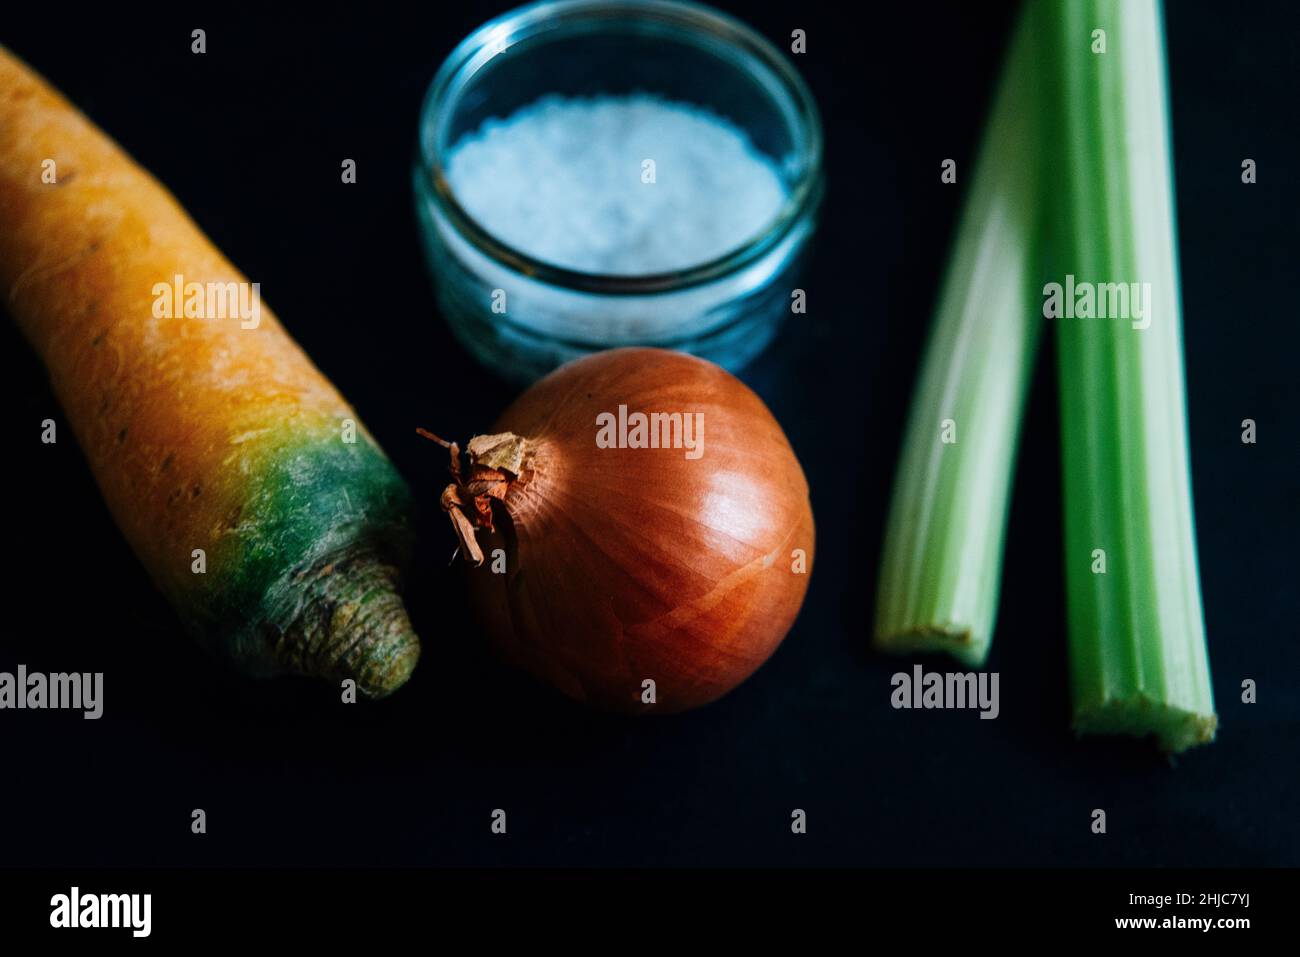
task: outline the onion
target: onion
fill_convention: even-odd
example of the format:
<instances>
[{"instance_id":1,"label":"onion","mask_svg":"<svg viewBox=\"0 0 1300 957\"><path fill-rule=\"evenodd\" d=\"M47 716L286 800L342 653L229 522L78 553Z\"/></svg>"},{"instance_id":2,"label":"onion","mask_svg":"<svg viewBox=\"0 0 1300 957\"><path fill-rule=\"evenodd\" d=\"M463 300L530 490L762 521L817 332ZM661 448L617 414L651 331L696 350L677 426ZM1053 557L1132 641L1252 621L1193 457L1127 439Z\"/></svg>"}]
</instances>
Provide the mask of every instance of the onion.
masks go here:
<instances>
[{"instance_id":1,"label":"onion","mask_svg":"<svg viewBox=\"0 0 1300 957\"><path fill-rule=\"evenodd\" d=\"M453 481L441 497L471 566L469 594L483 628L502 657L542 678L570 697L603 709L635 713L681 711L713 701L754 673L784 638L800 608L813 562L814 526L805 476L780 426L757 396L729 373L702 359L657 349L618 349L572 361L534 385L502 414L492 435L473 437L463 457L451 442ZM638 412L656 427L638 429Z\"/></svg>"}]
</instances>

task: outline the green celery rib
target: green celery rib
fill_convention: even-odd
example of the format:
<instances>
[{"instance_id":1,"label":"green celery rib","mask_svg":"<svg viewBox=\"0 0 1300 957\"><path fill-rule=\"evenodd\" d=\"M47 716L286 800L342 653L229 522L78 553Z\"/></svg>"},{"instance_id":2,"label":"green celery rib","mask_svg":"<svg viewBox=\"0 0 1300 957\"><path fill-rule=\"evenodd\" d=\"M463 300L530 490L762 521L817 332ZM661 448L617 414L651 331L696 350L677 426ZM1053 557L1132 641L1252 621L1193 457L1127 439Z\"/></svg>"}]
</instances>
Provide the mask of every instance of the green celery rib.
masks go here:
<instances>
[{"instance_id":1,"label":"green celery rib","mask_svg":"<svg viewBox=\"0 0 1300 957\"><path fill-rule=\"evenodd\" d=\"M1039 200L1040 112L1037 73L1038 53L1031 8L1019 23L1002 73L937 306L909 416L885 534L875 628L875 646L889 652L944 651L969 664L980 665L987 657L997 606L1004 537L1017 440L1042 321L1042 308L1036 281L1042 204ZM942 442L943 420L955 422L956 443Z\"/></svg>"},{"instance_id":2,"label":"green celery rib","mask_svg":"<svg viewBox=\"0 0 1300 957\"><path fill-rule=\"evenodd\" d=\"M1161 13L1154 0L1059 0L1050 6L1048 42L1054 47L1055 136L1048 146L1059 159L1050 173L1058 231L1059 283L1071 272L1078 282L1150 282L1149 328L1121 319L1056 318L1063 458L1066 577L1075 730L1153 736L1172 753L1214 739L1215 723L1198 576L1190 483L1169 126ZM1106 30L1107 52L1092 53L1092 32ZM1106 573L1094 574L1093 549L1105 550Z\"/></svg>"}]
</instances>

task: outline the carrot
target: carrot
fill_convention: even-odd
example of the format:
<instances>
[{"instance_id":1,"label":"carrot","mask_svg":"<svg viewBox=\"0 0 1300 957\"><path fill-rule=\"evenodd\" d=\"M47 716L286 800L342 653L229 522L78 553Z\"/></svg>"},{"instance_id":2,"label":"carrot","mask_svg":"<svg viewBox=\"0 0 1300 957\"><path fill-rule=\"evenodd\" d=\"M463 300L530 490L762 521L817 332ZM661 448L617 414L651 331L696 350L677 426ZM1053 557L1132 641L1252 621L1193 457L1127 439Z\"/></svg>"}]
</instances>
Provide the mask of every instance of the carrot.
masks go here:
<instances>
[{"instance_id":1,"label":"carrot","mask_svg":"<svg viewBox=\"0 0 1300 957\"><path fill-rule=\"evenodd\" d=\"M147 571L204 643L254 675L296 673L336 680L352 678L363 695L381 697L404 683L420 650L398 593L399 569L410 546L409 490L353 411L264 307L232 318L184 317L185 300L169 303L163 289L178 283L245 283L245 278L219 253L164 188L36 74L0 46L0 283L10 312L40 357L111 512Z\"/></svg>"}]
</instances>

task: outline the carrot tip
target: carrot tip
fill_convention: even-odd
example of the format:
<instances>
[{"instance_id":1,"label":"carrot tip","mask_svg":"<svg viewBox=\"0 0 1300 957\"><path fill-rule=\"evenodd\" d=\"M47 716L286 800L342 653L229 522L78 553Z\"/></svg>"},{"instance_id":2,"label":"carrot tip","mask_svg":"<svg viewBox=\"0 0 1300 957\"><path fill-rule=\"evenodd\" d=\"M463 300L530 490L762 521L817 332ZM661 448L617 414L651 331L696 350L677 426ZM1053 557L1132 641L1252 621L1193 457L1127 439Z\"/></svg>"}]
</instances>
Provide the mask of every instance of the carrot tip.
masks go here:
<instances>
[{"instance_id":1,"label":"carrot tip","mask_svg":"<svg viewBox=\"0 0 1300 957\"><path fill-rule=\"evenodd\" d=\"M336 681L353 680L360 695L374 699L386 697L407 682L419 659L420 645L397 589L397 570L372 552L343 558L335 557L319 562L306 585L311 598L301 606L294 622L282 633L272 653L282 671Z\"/></svg>"}]
</instances>

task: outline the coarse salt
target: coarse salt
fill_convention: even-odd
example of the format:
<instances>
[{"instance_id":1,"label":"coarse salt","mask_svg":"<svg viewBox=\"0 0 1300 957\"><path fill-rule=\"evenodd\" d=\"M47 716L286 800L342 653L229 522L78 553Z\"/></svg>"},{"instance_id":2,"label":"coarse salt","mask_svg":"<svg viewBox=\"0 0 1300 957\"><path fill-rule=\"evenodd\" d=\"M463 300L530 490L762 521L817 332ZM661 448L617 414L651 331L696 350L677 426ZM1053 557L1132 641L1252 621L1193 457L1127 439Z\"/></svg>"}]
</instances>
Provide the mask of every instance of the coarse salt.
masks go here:
<instances>
[{"instance_id":1,"label":"coarse salt","mask_svg":"<svg viewBox=\"0 0 1300 957\"><path fill-rule=\"evenodd\" d=\"M446 158L446 176L460 204L479 224L500 241L544 263L589 273L634 276L682 270L723 256L762 234L776 217L788 195L776 163L753 146L746 134L729 120L709 110L647 94L583 97L545 96L504 119L492 118L454 144Z\"/></svg>"}]
</instances>

